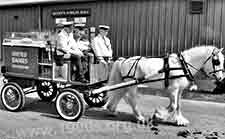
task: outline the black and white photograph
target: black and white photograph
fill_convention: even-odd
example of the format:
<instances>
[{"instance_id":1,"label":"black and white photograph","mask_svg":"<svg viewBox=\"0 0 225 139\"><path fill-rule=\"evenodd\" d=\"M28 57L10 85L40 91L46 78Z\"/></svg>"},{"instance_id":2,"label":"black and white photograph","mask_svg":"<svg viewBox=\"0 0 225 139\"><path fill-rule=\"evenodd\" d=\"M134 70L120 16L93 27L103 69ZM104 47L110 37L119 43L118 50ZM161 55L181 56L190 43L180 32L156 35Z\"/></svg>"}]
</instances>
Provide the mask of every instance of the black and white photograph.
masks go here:
<instances>
[{"instance_id":1,"label":"black and white photograph","mask_svg":"<svg viewBox=\"0 0 225 139\"><path fill-rule=\"evenodd\" d=\"M0 139L225 139L225 46L225 0L0 0Z\"/></svg>"}]
</instances>

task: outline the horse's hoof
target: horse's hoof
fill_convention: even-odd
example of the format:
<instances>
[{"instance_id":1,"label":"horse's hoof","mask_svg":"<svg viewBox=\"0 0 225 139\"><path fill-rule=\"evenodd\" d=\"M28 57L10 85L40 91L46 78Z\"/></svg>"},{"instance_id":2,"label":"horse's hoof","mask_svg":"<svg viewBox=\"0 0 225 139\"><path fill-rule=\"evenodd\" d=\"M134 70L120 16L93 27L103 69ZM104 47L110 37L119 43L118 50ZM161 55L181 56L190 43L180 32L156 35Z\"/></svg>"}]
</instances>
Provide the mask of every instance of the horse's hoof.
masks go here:
<instances>
[{"instance_id":1,"label":"horse's hoof","mask_svg":"<svg viewBox=\"0 0 225 139\"><path fill-rule=\"evenodd\" d=\"M139 124L143 125L147 125L151 126L151 118L146 119L143 117L139 118L138 117L136 122Z\"/></svg>"},{"instance_id":2,"label":"horse's hoof","mask_svg":"<svg viewBox=\"0 0 225 139\"><path fill-rule=\"evenodd\" d=\"M154 120L159 121L163 121L167 119L169 119L167 118L171 115L169 114L167 109L163 107L160 107L156 109L152 117Z\"/></svg>"},{"instance_id":3,"label":"horse's hoof","mask_svg":"<svg viewBox=\"0 0 225 139\"><path fill-rule=\"evenodd\" d=\"M116 117L118 114L118 112L114 110L113 111L109 105L108 105L103 109L106 110L108 114L107 115L111 117Z\"/></svg>"},{"instance_id":4,"label":"horse's hoof","mask_svg":"<svg viewBox=\"0 0 225 139\"><path fill-rule=\"evenodd\" d=\"M176 124L179 126L186 126L190 123L185 117L181 116L179 116L176 120Z\"/></svg>"},{"instance_id":5,"label":"horse's hoof","mask_svg":"<svg viewBox=\"0 0 225 139\"><path fill-rule=\"evenodd\" d=\"M158 122L161 120L157 118L155 114L154 113L151 119L151 122L153 126L158 126Z\"/></svg>"},{"instance_id":6,"label":"horse's hoof","mask_svg":"<svg viewBox=\"0 0 225 139\"><path fill-rule=\"evenodd\" d=\"M136 122L141 125L148 125L149 124L148 120L137 120Z\"/></svg>"}]
</instances>

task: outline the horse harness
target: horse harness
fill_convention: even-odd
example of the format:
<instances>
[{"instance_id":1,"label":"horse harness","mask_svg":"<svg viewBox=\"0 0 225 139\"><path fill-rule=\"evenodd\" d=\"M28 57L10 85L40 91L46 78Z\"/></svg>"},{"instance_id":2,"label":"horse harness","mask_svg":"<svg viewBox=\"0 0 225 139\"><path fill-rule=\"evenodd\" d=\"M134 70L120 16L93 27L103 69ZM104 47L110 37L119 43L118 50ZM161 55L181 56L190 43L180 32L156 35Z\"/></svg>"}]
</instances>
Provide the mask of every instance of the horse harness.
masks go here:
<instances>
[{"instance_id":1,"label":"horse harness","mask_svg":"<svg viewBox=\"0 0 225 139\"><path fill-rule=\"evenodd\" d=\"M140 56L139 58L135 59L135 60L132 65L127 74L127 75L122 77L123 79L123 80L127 78L131 78L134 79L135 77L136 72L137 68L137 66L142 57ZM134 69L133 74L131 74L132 70L133 69ZM121 63L123 63L128 59L126 59Z\"/></svg>"},{"instance_id":2,"label":"horse harness","mask_svg":"<svg viewBox=\"0 0 225 139\"><path fill-rule=\"evenodd\" d=\"M215 67L221 64L220 63L218 56L213 52L216 50L214 50L211 55L207 58L203 64L204 66L212 57L212 61L213 71L209 72L208 74L202 69L198 69L194 67L194 66L189 63L186 62L182 54L180 53L177 54L179 61L181 65L181 67L174 68L170 68L169 63L169 54L167 54L164 58L163 56L164 62L163 70L162 68L159 72L160 73L164 73L165 75L163 81L164 79L164 84L166 89L169 85L169 80L173 78L170 75L170 71L175 70L182 70L184 74L185 75L174 76L173 79L177 77L178 78L182 77L186 77L189 81L193 82L194 81L194 77L191 72L188 66L189 66L197 71L199 71L205 75L207 77L209 77L209 74L213 74L218 72L221 71L225 71L222 69L216 70ZM142 57L136 58L132 65L126 76L123 76L123 79L130 78L137 80L141 81L145 79L137 79L135 78L135 74L137 69L137 66ZM132 75L131 73L132 69L134 70ZM126 59L122 62L124 63L126 60ZM159 80L160 82L160 79Z\"/></svg>"},{"instance_id":3,"label":"horse harness","mask_svg":"<svg viewBox=\"0 0 225 139\"><path fill-rule=\"evenodd\" d=\"M221 71L224 72L224 69L222 69L216 70L216 66L219 66L220 64L219 58L218 57L215 52L215 49L214 49L211 55L207 58L203 64L204 66L212 57L212 63L213 71L211 71L208 73L201 68L202 69L198 69L196 68L192 65L188 63L186 64L191 67L197 71L200 71L205 77L210 78L209 74L210 76L212 73L214 77L216 75L214 74ZM214 78L217 80L217 77Z\"/></svg>"},{"instance_id":4,"label":"horse harness","mask_svg":"<svg viewBox=\"0 0 225 139\"><path fill-rule=\"evenodd\" d=\"M190 81L194 81L194 78L189 68L188 69L188 64L185 60L182 54L180 53L177 54L179 60L181 64L181 67L174 68L170 68L169 65L169 55L167 54L168 55L164 57L164 65L163 69L158 72L161 73L165 73L164 82L165 87L166 89L169 85L170 75L170 71L175 70L182 70L184 73L184 75L180 77L185 77Z\"/></svg>"}]
</instances>

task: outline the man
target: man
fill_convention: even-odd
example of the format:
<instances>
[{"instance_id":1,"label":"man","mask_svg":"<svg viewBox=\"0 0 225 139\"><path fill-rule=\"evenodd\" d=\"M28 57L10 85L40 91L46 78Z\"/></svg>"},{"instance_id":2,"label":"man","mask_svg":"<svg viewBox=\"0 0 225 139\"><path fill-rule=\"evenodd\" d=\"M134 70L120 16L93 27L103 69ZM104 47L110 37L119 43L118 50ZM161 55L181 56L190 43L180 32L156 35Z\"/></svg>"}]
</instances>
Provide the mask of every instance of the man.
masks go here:
<instances>
[{"instance_id":1,"label":"man","mask_svg":"<svg viewBox=\"0 0 225 139\"><path fill-rule=\"evenodd\" d=\"M57 43L57 47L59 51L57 51L58 56L59 55L62 54L60 55L66 54L70 55L71 54L82 56L83 54L79 51L77 51L71 48L71 43L73 43L73 22L64 22L62 23L63 27L63 28L58 35Z\"/></svg>"},{"instance_id":2,"label":"man","mask_svg":"<svg viewBox=\"0 0 225 139\"><path fill-rule=\"evenodd\" d=\"M83 55L83 53L78 49L76 49L74 42L75 41L73 37L73 22L67 22L63 23L63 28L59 34L58 35L57 43L58 47L57 55L63 55L71 58L71 63L72 65L76 65L77 68L76 73L76 80L82 82L87 83L87 81L84 77L82 73L83 73L82 70L81 58ZM70 73L73 75L74 75L74 73ZM73 67L72 69L74 69Z\"/></svg>"},{"instance_id":3,"label":"man","mask_svg":"<svg viewBox=\"0 0 225 139\"><path fill-rule=\"evenodd\" d=\"M86 65L89 61L89 63L93 63L94 61L94 56L92 52L91 51L90 43L88 38L88 34L85 31L85 29L87 29L85 25L86 24L75 24L74 27L75 28L74 31L74 38L76 42L76 45L73 46L75 46L81 51L83 52L84 56L82 57L86 63Z\"/></svg>"},{"instance_id":4,"label":"man","mask_svg":"<svg viewBox=\"0 0 225 139\"><path fill-rule=\"evenodd\" d=\"M83 24L76 24L74 25L73 36L74 39L72 49L75 49L73 50L79 49L80 52L89 51L90 49L89 45L90 45L89 41L85 39L82 39L82 38L84 34L83 32L84 32L85 25Z\"/></svg>"},{"instance_id":5,"label":"man","mask_svg":"<svg viewBox=\"0 0 225 139\"><path fill-rule=\"evenodd\" d=\"M110 40L107 36L108 34L108 30L109 32L110 27L106 25L99 25L99 34L93 39L92 43L92 47L96 57L98 58L96 59L105 64L107 64L112 57L112 50Z\"/></svg>"}]
</instances>

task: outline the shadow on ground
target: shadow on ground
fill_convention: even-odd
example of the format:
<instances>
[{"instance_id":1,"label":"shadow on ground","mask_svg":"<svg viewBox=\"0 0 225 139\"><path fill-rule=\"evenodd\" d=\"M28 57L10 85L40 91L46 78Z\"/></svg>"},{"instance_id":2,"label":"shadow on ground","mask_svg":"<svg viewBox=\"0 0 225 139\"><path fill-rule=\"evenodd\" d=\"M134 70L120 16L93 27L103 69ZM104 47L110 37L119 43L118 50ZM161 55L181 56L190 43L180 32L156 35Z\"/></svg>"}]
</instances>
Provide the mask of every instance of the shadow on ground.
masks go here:
<instances>
[{"instance_id":1,"label":"shadow on ground","mask_svg":"<svg viewBox=\"0 0 225 139\"><path fill-rule=\"evenodd\" d=\"M130 113L124 112L118 112L117 115L113 115L109 112L108 111L101 108L90 108L92 109L87 109L84 115L84 118L88 119L103 120L121 121L137 122L136 121L136 120L134 116Z\"/></svg>"},{"instance_id":2,"label":"shadow on ground","mask_svg":"<svg viewBox=\"0 0 225 139\"><path fill-rule=\"evenodd\" d=\"M60 119L59 115L58 115L55 107L55 103L53 101L51 102L46 102L42 101L38 98L34 98L26 97L25 102L24 108L20 111L23 112L35 112L40 113L40 115L45 117L52 118ZM103 120L122 121L126 121L135 122L135 118L132 114L124 112L119 112L117 116L114 116L112 115L107 111L101 108L88 108L88 106L86 106L86 108L85 112L83 116L84 119L88 119ZM1 102L0 103L0 109L4 111L7 111L3 106Z\"/></svg>"}]
</instances>

